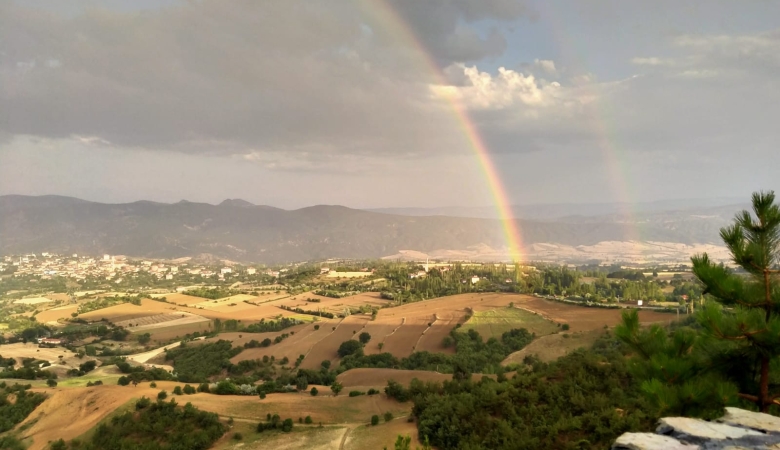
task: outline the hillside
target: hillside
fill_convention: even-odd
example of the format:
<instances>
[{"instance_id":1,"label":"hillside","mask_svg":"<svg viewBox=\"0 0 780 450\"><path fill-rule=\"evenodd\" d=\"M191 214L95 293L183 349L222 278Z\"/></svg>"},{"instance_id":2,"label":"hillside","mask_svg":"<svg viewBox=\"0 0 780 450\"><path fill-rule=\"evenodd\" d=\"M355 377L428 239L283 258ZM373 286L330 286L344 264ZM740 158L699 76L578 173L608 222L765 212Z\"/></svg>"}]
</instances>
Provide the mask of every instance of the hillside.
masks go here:
<instances>
[{"instance_id":1,"label":"hillside","mask_svg":"<svg viewBox=\"0 0 780 450\"><path fill-rule=\"evenodd\" d=\"M183 201L172 204L144 201L122 204L105 204L58 196L1 196L0 201L0 254L41 251L124 254L137 257L170 258L207 254L238 261L252 261L269 263L337 257L350 258L372 258L393 255L402 250L429 252L445 250L465 250L477 246L495 248L500 254L505 244L501 223L497 220L446 216L405 216L352 209L341 206L320 205L290 211L237 200L229 200L216 205ZM525 245L551 243L571 246L592 245L606 241L626 241L639 238L644 241L683 243L687 244L717 242L717 229L735 212L735 208L716 207L699 211L655 212L632 216L630 220L621 216L571 217L552 221L518 220Z\"/></svg>"}]
</instances>

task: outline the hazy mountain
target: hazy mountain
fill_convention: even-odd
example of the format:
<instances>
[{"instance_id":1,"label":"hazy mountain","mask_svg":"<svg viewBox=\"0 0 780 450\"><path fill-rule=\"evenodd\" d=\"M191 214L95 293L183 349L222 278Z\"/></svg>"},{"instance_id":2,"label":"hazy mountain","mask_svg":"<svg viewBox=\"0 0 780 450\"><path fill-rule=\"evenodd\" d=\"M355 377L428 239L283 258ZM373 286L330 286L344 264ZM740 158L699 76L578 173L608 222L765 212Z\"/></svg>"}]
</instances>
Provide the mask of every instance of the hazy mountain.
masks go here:
<instances>
[{"instance_id":1,"label":"hazy mountain","mask_svg":"<svg viewBox=\"0 0 780 450\"><path fill-rule=\"evenodd\" d=\"M433 251L438 250L461 250L481 245L501 250L505 245L502 224L498 220L441 216L406 216L351 209L346 207L320 205L290 211L266 206L258 206L242 200L228 200L218 205L183 201L172 204L144 201L122 204L105 204L58 196L0 196L0 254L40 251L125 254L129 256L171 258L208 254L237 261L278 262L336 257L353 258L370 258L396 254L401 250ZM518 220L525 244L554 243L574 246L635 239L664 242L691 243L719 242L717 230L732 217L737 207L718 207L684 211L638 214L577 217L571 216L553 221Z\"/></svg>"},{"instance_id":2,"label":"hazy mountain","mask_svg":"<svg viewBox=\"0 0 780 450\"><path fill-rule=\"evenodd\" d=\"M740 205L744 203L744 199L732 198L713 198L711 199L685 199L635 203L631 204L621 203L585 203L521 205L510 205L510 210L514 218L521 219L543 220L564 218L570 216L579 216L588 217L621 214L641 214L657 212L679 211L691 209L698 209L714 207ZM498 219L498 213L496 207L453 207L425 208L390 208L368 209L368 211L390 214L413 216L442 216Z\"/></svg>"}]
</instances>

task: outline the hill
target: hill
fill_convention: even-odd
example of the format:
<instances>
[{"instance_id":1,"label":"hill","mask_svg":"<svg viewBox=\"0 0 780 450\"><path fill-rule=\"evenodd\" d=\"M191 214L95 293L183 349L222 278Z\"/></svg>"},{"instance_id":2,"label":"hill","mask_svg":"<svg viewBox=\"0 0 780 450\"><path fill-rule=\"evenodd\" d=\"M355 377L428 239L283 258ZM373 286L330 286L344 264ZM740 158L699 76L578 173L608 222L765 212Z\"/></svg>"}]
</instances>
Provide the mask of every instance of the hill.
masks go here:
<instances>
[{"instance_id":1,"label":"hill","mask_svg":"<svg viewBox=\"0 0 780 450\"><path fill-rule=\"evenodd\" d=\"M0 254L43 251L96 254L105 253L154 258L175 258L205 254L232 260L271 263L331 258L373 258L393 255L403 250L429 252L445 250L465 250L476 247L494 248L496 255L506 251L502 224L499 220L445 216L407 216L352 209L341 206L320 205L294 210L287 210L253 204L240 200L229 200L217 205L184 201L172 204L143 201L121 204L105 204L58 196L0 196ZM518 220L525 244L550 243L572 246L591 245L606 241L626 241L638 238L648 241L692 244L718 241L717 230L737 208L713 207L693 211L653 212L626 217L618 215L591 217L572 217L547 221Z\"/></svg>"}]
</instances>

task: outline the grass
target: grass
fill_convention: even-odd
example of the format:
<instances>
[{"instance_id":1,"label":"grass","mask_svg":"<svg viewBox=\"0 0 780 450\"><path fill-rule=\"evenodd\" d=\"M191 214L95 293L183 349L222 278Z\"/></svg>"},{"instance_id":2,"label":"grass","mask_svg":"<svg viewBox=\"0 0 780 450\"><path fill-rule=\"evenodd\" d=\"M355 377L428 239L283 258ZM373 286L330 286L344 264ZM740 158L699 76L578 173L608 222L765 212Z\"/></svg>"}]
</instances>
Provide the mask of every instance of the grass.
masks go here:
<instances>
[{"instance_id":1,"label":"grass","mask_svg":"<svg viewBox=\"0 0 780 450\"><path fill-rule=\"evenodd\" d=\"M109 384L113 385L117 384L118 380L122 375L120 374L94 374L88 373L83 376L65 379L58 381L58 387L85 387L88 382L94 382L99 380L103 382L103 384Z\"/></svg>"},{"instance_id":2,"label":"grass","mask_svg":"<svg viewBox=\"0 0 780 450\"><path fill-rule=\"evenodd\" d=\"M551 362L565 355L578 348L590 348L607 330L601 329L587 331L570 333L566 332L547 336L537 339L523 349L508 356L503 362L504 365L511 364L520 364L526 355L535 355L545 362Z\"/></svg>"},{"instance_id":3,"label":"grass","mask_svg":"<svg viewBox=\"0 0 780 450\"><path fill-rule=\"evenodd\" d=\"M552 334L559 330L557 324L537 314L518 308L507 307L496 309L476 312L461 328L464 332L470 329L474 329L485 339L492 337L500 338L501 334L515 328L524 328L538 336L542 336Z\"/></svg>"},{"instance_id":4,"label":"grass","mask_svg":"<svg viewBox=\"0 0 780 450\"><path fill-rule=\"evenodd\" d=\"M298 424L296 416L293 430L290 434L279 431L266 431L262 433L256 433L256 423L241 422L237 421L221 440L213 447L218 450L224 450L238 448L274 448L278 450L304 449L337 448L346 428L342 426L332 426L302 425ZM231 438L235 432L240 432L244 438L240 441L236 441Z\"/></svg>"}]
</instances>

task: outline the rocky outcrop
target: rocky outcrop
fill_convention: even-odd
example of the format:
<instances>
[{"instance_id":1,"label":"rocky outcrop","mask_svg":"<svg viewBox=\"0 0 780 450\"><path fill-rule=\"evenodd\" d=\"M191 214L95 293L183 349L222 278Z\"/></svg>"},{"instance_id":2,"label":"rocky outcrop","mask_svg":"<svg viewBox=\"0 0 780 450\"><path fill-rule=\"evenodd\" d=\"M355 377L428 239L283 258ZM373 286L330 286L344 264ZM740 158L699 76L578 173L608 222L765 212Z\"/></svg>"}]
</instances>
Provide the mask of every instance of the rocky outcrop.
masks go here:
<instances>
[{"instance_id":1,"label":"rocky outcrop","mask_svg":"<svg viewBox=\"0 0 780 450\"><path fill-rule=\"evenodd\" d=\"M683 417L673 417L661 419L655 433L625 433L618 438L612 446L613 450L742 450L750 449L765 450L780 450L780 417L728 407L724 416L714 421L708 421Z\"/></svg>"}]
</instances>

